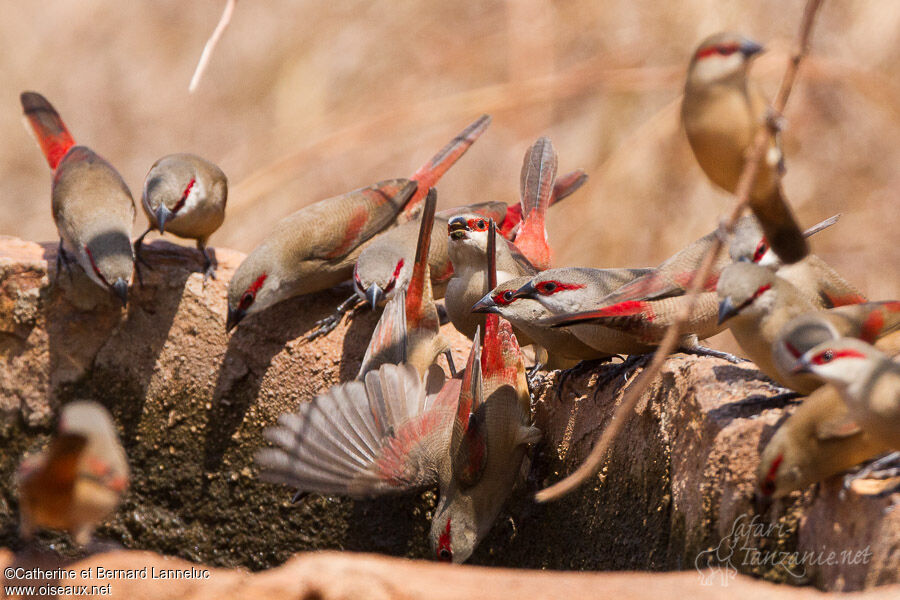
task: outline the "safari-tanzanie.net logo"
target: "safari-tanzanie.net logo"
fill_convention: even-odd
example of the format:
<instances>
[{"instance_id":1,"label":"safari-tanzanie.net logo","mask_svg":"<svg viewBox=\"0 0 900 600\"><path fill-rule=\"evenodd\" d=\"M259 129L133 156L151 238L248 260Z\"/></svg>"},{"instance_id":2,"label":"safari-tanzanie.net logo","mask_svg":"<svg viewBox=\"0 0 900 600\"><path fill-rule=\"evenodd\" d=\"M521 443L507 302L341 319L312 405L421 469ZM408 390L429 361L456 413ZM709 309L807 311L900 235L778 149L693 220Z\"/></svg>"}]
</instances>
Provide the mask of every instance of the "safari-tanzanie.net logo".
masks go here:
<instances>
[{"instance_id":1,"label":"safari-tanzanie.net logo","mask_svg":"<svg viewBox=\"0 0 900 600\"><path fill-rule=\"evenodd\" d=\"M705 550L696 556L695 565L702 585L708 586L716 584L726 587L737 574L740 566L744 572L772 569L779 569L789 577L802 581L806 580L810 567L823 566L867 564L873 558L869 544L861 549L846 550L828 549L797 551L787 551L776 548L766 549L759 547L759 541L764 539L774 542L791 537L795 533L784 522L766 523L757 515L742 514L735 519L730 533L721 539L716 547Z\"/></svg>"}]
</instances>

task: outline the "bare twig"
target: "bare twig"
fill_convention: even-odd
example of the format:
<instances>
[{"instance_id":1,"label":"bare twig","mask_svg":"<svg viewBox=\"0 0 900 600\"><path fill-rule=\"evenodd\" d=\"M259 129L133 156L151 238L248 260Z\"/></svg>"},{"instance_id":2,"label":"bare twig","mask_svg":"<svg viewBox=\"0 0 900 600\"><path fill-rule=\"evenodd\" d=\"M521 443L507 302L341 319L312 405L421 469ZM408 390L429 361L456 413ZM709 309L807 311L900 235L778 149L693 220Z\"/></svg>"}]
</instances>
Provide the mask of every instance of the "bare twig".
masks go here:
<instances>
[{"instance_id":1,"label":"bare twig","mask_svg":"<svg viewBox=\"0 0 900 600\"><path fill-rule=\"evenodd\" d=\"M196 89L205 71L212 53L219 40L230 22L237 0L228 0L219 21L212 34L205 45L189 85L189 93L193 93Z\"/></svg>"},{"instance_id":2,"label":"bare twig","mask_svg":"<svg viewBox=\"0 0 900 600\"><path fill-rule=\"evenodd\" d=\"M536 501L544 502L556 499L572 491L598 471L612 442L624 425L625 420L633 411L639 399L655 379L669 354L675 350L682 335L684 326L693 311L701 284L706 280L717 257L724 245L726 236L732 234L736 223L748 205L750 193L766 151L772 131L767 127L761 127L750 150L735 191L738 201L729 218L719 226L722 233L705 255L698 270L691 282L684 307L666 333L651 362L625 394L612 419L588 457L574 472L564 479L536 494ZM799 32L798 43L789 63L773 105L774 110L778 115L783 112L794 83L802 59L807 54L814 17L822 0L808 0Z\"/></svg>"}]
</instances>

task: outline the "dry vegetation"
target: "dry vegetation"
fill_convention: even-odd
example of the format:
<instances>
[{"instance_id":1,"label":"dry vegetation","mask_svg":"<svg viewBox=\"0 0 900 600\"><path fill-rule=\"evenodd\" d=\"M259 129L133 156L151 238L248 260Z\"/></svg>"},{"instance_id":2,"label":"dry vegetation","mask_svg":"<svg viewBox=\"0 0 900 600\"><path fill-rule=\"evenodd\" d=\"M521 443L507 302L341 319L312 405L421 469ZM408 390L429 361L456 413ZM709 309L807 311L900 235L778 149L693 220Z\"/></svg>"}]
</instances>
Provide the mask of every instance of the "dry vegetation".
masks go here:
<instances>
[{"instance_id":1,"label":"dry vegetation","mask_svg":"<svg viewBox=\"0 0 900 600\"><path fill-rule=\"evenodd\" d=\"M560 170L582 167L592 176L584 190L551 213L550 226L558 263L600 266L654 264L713 227L734 203L706 181L691 155L677 121L681 82L689 54L699 39L716 30L736 28L769 47L753 70L766 89L774 93L804 3L772 0L735 3L701 0L672 3L624 0L449 2L240 2L197 92L188 96L187 86L205 41L218 20L225 2L59 0L39 3L4 1L0 28L0 71L3 77L0 118L1 233L42 240L55 238L48 202L48 169L21 122L18 91L40 90L57 105L76 137L114 162L137 195L147 169L161 154L192 150L221 164L232 184L228 220L211 242L247 251L260 241L274 222L307 203L385 178L409 174L470 119L485 111L494 115L494 125L440 185L442 207L483 199L516 200L521 158L529 142L548 133L560 153ZM841 224L816 238L813 248L874 298L900 297L900 281L888 265L900 263L898 194L900 180L900 4L893 0L833 0L825 2L814 34L813 47L786 114L787 193L804 225L843 211Z\"/></svg>"}]
</instances>

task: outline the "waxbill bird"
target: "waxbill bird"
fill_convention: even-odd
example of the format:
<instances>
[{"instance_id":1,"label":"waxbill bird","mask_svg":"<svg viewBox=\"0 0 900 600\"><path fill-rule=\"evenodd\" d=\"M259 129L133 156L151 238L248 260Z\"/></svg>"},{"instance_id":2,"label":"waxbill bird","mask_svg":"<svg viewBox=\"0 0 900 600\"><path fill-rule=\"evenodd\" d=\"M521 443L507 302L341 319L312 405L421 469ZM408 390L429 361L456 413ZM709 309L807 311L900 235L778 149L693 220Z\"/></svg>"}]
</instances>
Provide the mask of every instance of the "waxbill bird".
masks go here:
<instances>
[{"instance_id":1,"label":"waxbill bird","mask_svg":"<svg viewBox=\"0 0 900 600\"><path fill-rule=\"evenodd\" d=\"M820 296L824 305L829 308L860 303L867 301L859 290L845 279L823 260L814 253L795 263L786 266L774 252L770 251L768 243L757 220L751 216L744 217L729 244L729 254L733 262L753 262L771 269L780 277L790 282L807 297ZM815 225L804 232L804 236L808 237L834 224L841 215L836 215Z\"/></svg>"},{"instance_id":2,"label":"waxbill bird","mask_svg":"<svg viewBox=\"0 0 900 600\"><path fill-rule=\"evenodd\" d=\"M94 528L115 510L128 485L129 471L126 456L108 411L99 404L89 401L78 401L67 404L62 408L56 433L46 449L25 459L20 466L17 475L22 536L29 540L37 527L69 531L76 543L83 546L89 542Z\"/></svg>"},{"instance_id":3,"label":"waxbill bird","mask_svg":"<svg viewBox=\"0 0 900 600\"><path fill-rule=\"evenodd\" d=\"M810 349L826 341L846 337L857 338L892 356L900 353L900 301L882 301L850 305L831 309L805 313L791 320L782 327L772 346L772 354L776 367L783 377L790 377L798 359Z\"/></svg>"},{"instance_id":4,"label":"waxbill bird","mask_svg":"<svg viewBox=\"0 0 900 600\"><path fill-rule=\"evenodd\" d=\"M430 243L432 238L437 198L436 190L432 187L424 203L412 273L408 285L389 301L374 331L361 365L357 379L363 379L367 372L377 369L381 364L390 363L396 364L405 363L412 365L423 376L440 354L448 351L450 345L440 333L440 321L432 294L428 260Z\"/></svg>"},{"instance_id":5,"label":"waxbill bird","mask_svg":"<svg viewBox=\"0 0 900 600\"><path fill-rule=\"evenodd\" d=\"M748 80L747 72L754 56L763 50L761 45L735 33L719 33L704 39L694 53L688 69L681 112L681 117L689 143L700 166L713 183L733 194L745 164L746 156L760 127L767 127L768 104L752 81ZM760 223L773 250L787 264L794 263L806 256L809 250L781 188L781 178L784 168L779 140L773 135L750 194L750 207Z\"/></svg>"},{"instance_id":6,"label":"waxbill bird","mask_svg":"<svg viewBox=\"0 0 900 600\"><path fill-rule=\"evenodd\" d=\"M384 364L363 379L339 385L279 418L277 426L266 429L265 436L275 447L260 450L256 456L265 480L291 485L302 491L363 497L412 491L438 484L440 495L429 537L434 558L460 563L466 561L489 530L521 472L527 445L539 439L540 432L529 424L530 409L522 356L508 323L497 321L485 336L485 349L481 352L477 335L463 377L445 380L442 370L434 364L423 378L412 365Z\"/></svg>"},{"instance_id":7,"label":"waxbill bird","mask_svg":"<svg viewBox=\"0 0 900 600\"><path fill-rule=\"evenodd\" d=\"M596 301L594 309L631 301L643 301L684 296L703 258L715 242L719 232L713 231L695 241L676 253L645 275L611 292L606 296ZM721 254L717 258L702 288L705 292L714 292L721 272L733 261L747 261L763 264L773 270L780 270L800 275L807 273L801 266L808 264L805 260L797 264L797 268L787 269L774 253L770 252L762 230L754 216L748 215L738 219L729 248L731 259ZM808 237L834 224L837 217L831 217L806 230L803 235Z\"/></svg>"},{"instance_id":8,"label":"waxbill bird","mask_svg":"<svg viewBox=\"0 0 900 600\"><path fill-rule=\"evenodd\" d=\"M746 356L767 376L782 385L802 394L808 394L821 385L821 380L807 375L792 374L785 378L777 368L773 354L773 344L785 325L792 319L802 314L825 308L821 303L815 304L816 298L808 298L791 284L763 266L752 263L741 262L729 265L723 272L718 280L717 291L719 302L719 323L726 324Z\"/></svg>"},{"instance_id":9,"label":"waxbill bird","mask_svg":"<svg viewBox=\"0 0 900 600\"><path fill-rule=\"evenodd\" d=\"M135 241L135 256L142 262L140 251L144 237L155 228L162 234L167 231L179 237L196 240L196 244L204 259L204 276L215 278L215 267L206 247L208 239L223 224L227 199L227 178L218 166L196 155L183 153L168 155L156 161L145 178L142 197L142 206L149 222L149 228Z\"/></svg>"},{"instance_id":10,"label":"waxbill bird","mask_svg":"<svg viewBox=\"0 0 900 600\"><path fill-rule=\"evenodd\" d=\"M536 274L538 269L520 249L519 244L537 261L545 265L550 261L550 251L545 229L545 214L550 202L557 169L557 156L549 139L544 136L535 142L525 154L520 179L521 202L523 219L514 244L506 243L503 237L496 246L497 284L516 277ZM488 220L475 214L455 216L448 223L449 246L448 250L454 273L445 292L445 304L448 315L455 328L469 338L474 334L476 327L485 323L483 316L471 313L473 305L495 286L489 286L485 267L488 239ZM525 345L531 341L519 340Z\"/></svg>"},{"instance_id":11,"label":"waxbill bird","mask_svg":"<svg viewBox=\"0 0 900 600\"><path fill-rule=\"evenodd\" d=\"M767 444L760 457L760 464L757 470L757 498L766 503L847 470L888 450L885 445L876 441L853 421L846 405L835 387L828 385L816 389L778 429Z\"/></svg>"},{"instance_id":12,"label":"waxbill bird","mask_svg":"<svg viewBox=\"0 0 900 600\"><path fill-rule=\"evenodd\" d=\"M57 257L57 273L61 264L67 266L73 256L92 282L112 292L126 305L128 288L134 268L134 258L130 239L135 210L131 193L119 173L104 159L85 146L75 145L74 140L55 109L43 96L34 92L23 92L20 98L25 115L50 166L54 171L51 193L52 212L60 238L59 251Z\"/></svg>"},{"instance_id":13,"label":"waxbill bird","mask_svg":"<svg viewBox=\"0 0 900 600\"><path fill-rule=\"evenodd\" d=\"M551 368L567 368L572 364L566 364L565 359L570 361L591 360L612 357L614 353L598 350L581 341L573 331L565 327L553 328L540 324L540 321L553 316L552 312L537 299L522 297L515 297L515 292L531 280L530 275L509 280L496 286L473 306L473 312L496 313L509 321L516 330L521 330L536 344L546 350L549 356L547 366ZM639 276L645 270L633 269L609 269L606 278L596 274L596 279L601 280L610 288L632 280Z\"/></svg>"},{"instance_id":14,"label":"waxbill bird","mask_svg":"<svg viewBox=\"0 0 900 600\"><path fill-rule=\"evenodd\" d=\"M900 365L873 346L855 338L840 338L825 342L809 350L798 360L794 370L798 373L808 373L836 387L847 406L854 421L876 441L896 450L900 450Z\"/></svg>"},{"instance_id":15,"label":"waxbill bird","mask_svg":"<svg viewBox=\"0 0 900 600\"><path fill-rule=\"evenodd\" d=\"M415 173L412 179L389 180L307 206L280 221L274 232L252 251L238 268L229 284L226 329L231 330L245 317L289 298L328 289L351 278L354 265L365 243L397 223L415 218L429 189L465 151L488 125L490 118L486 115L478 119ZM332 330L339 319L340 314L324 326L325 332Z\"/></svg>"},{"instance_id":16,"label":"waxbill bird","mask_svg":"<svg viewBox=\"0 0 900 600\"><path fill-rule=\"evenodd\" d=\"M409 279L419 226L415 220L386 231L375 239L362 250L354 269L354 288L358 296L373 308L381 302L388 301L398 290L403 289ZM454 273L448 252L447 226L449 220L455 216L474 213L495 221L498 225L498 231L509 241L516 239L522 219L522 203L507 205L501 202L486 202L439 211L436 216L428 260L431 274L432 288L435 299L443 298L447 284ZM567 197L583 185L588 177L579 169L556 180L550 205Z\"/></svg>"}]
</instances>

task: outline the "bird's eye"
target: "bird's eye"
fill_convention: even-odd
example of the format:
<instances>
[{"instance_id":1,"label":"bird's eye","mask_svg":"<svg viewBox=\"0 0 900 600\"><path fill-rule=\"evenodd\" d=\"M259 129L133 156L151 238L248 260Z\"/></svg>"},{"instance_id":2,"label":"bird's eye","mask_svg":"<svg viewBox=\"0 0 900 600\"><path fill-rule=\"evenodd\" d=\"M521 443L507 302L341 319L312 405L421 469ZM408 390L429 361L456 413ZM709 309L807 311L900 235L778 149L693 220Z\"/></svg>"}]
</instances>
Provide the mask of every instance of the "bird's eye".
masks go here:
<instances>
[{"instance_id":1,"label":"bird's eye","mask_svg":"<svg viewBox=\"0 0 900 600\"><path fill-rule=\"evenodd\" d=\"M721 45L716 47L716 51L723 56L728 56L732 54L737 51L738 47L732 43L728 45Z\"/></svg>"},{"instance_id":2,"label":"bird's eye","mask_svg":"<svg viewBox=\"0 0 900 600\"><path fill-rule=\"evenodd\" d=\"M503 293L502 298L507 302L511 302L513 299L513 291L511 290L507 290L507 291Z\"/></svg>"},{"instance_id":3,"label":"bird's eye","mask_svg":"<svg viewBox=\"0 0 900 600\"><path fill-rule=\"evenodd\" d=\"M443 561L452 561L452 552L447 548L441 548L438 553L439 559Z\"/></svg>"},{"instance_id":4,"label":"bird's eye","mask_svg":"<svg viewBox=\"0 0 900 600\"><path fill-rule=\"evenodd\" d=\"M556 290L558 286L555 282L551 281L543 282L538 286L539 291L546 294L551 294Z\"/></svg>"},{"instance_id":5,"label":"bird's eye","mask_svg":"<svg viewBox=\"0 0 900 600\"><path fill-rule=\"evenodd\" d=\"M248 290L242 295L239 304L239 308L242 310L247 310L254 301L255 299L255 293Z\"/></svg>"},{"instance_id":6,"label":"bird's eye","mask_svg":"<svg viewBox=\"0 0 900 600\"><path fill-rule=\"evenodd\" d=\"M822 352L821 359L824 364L833 360L833 352L830 350L826 350L823 354Z\"/></svg>"},{"instance_id":7,"label":"bird's eye","mask_svg":"<svg viewBox=\"0 0 900 600\"><path fill-rule=\"evenodd\" d=\"M754 252L752 260L754 263L758 263L762 259L763 255L767 252L768 246L764 238L758 245Z\"/></svg>"},{"instance_id":8,"label":"bird's eye","mask_svg":"<svg viewBox=\"0 0 900 600\"><path fill-rule=\"evenodd\" d=\"M476 225L479 230L483 230L486 229L486 222L483 220L477 220Z\"/></svg>"}]
</instances>

